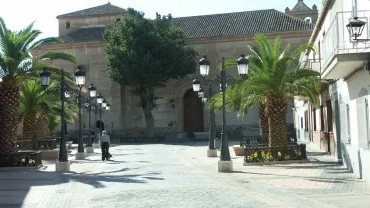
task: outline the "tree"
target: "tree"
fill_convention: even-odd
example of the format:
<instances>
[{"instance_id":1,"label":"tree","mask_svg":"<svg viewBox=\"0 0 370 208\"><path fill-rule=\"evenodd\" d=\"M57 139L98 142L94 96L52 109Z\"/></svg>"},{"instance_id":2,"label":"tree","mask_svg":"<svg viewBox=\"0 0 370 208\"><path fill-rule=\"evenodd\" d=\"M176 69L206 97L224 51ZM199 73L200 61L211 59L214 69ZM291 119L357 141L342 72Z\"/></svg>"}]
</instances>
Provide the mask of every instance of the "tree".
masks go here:
<instances>
[{"instance_id":1,"label":"tree","mask_svg":"<svg viewBox=\"0 0 370 208\"><path fill-rule=\"evenodd\" d=\"M185 36L183 31L171 25L172 15L164 16L157 14L155 19L151 20L144 18L144 13L129 8L120 21L116 23L113 27L105 32L104 37L106 41L106 49L108 68L109 66L108 75L112 80L125 86L130 86L133 94L140 97L139 105L142 109L145 117L148 136L154 137L154 121L152 111L156 106L155 100L159 98L155 96L155 88L164 87L169 79L178 79L190 73L194 72L196 65L195 60L196 52L189 47L185 47Z\"/></svg>"},{"instance_id":2,"label":"tree","mask_svg":"<svg viewBox=\"0 0 370 208\"><path fill-rule=\"evenodd\" d=\"M19 116L20 86L21 80L29 79L33 77L38 77L38 73L42 67L46 67L55 74L60 74L60 69L45 62L42 61L46 59L54 60L56 59L67 60L75 63L77 58L72 55L67 53L61 52L50 51L38 57L34 57L31 55L31 51L43 44L54 42L61 42L61 40L57 38L48 38L37 40L41 32L38 30L33 29L33 23L24 29L19 31L12 31L8 29L3 19L0 16L0 76L3 81L0 84L0 101L1 105L0 112L0 153L12 153L16 152L16 147L15 140L17 136L17 128Z\"/></svg>"},{"instance_id":3,"label":"tree","mask_svg":"<svg viewBox=\"0 0 370 208\"><path fill-rule=\"evenodd\" d=\"M248 79L243 82L238 88L238 92L231 93L239 97L236 99L241 99L239 112L247 112L248 108L257 105L259 106L259 114L261 125L261 133L265 132L268 125L269 146L282 146L287 145L287 130L286 125L287 101L297 95L307 96L311 102L315 103L319 94L320 84L319 73L311 70L303 69L299 69L298 56L301 52L308 50L314 50L311 46L307 44L302 45L292 52L289 44L281 51L280 37L275 38L274 44L270 43L266 36L260 34L255 36L256 45L248 45L249 49L252 55L249 57L250 67L250 71ZM236 60L228 60L225 65L228 67L236 66ZM290 68L298 68L292 72ZM221 99L216 97L212 99ZM268 123L266 126L266 117Z\"/></svg>"},{"instance_id":4,"label":"tree","mask_svg":"<svg viewBox=\"0 0 370 208\"><path fill-rule=\"evenodd\" d=\"M21 92L20 99L20 116L23 120L23 140L31 140L33 145L28 147L36 150L37 139L44 136L47 136L47 127L46 125L48 117L57 117L61 115L61 106L60 93L56 94L48 93L49 90L53 90L57 91L59 90L55 82L50 85L45 91L43 88L39 80L23 80L20 88ZM65 114L70 117L71 114L77 110L77 105L75 104L70 105L66 102Z\"/></svg>"}]
</instances>

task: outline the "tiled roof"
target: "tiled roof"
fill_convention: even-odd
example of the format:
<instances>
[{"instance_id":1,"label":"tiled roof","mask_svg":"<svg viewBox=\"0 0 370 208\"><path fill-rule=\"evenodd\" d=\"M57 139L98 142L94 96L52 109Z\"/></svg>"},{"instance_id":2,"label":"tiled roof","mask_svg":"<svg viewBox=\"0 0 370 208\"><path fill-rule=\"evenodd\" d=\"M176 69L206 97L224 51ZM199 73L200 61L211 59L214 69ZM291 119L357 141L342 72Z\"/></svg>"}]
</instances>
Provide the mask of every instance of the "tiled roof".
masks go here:
<instances>
[{"instance_id":1,"label":"tiled roof","mask_svg":"<svg viewBox=\"0 0 370 208\"><path fill-rule=\"evenodd\" d=\"M274 9L266 10L251 11L232 13L210 15L186 17L174 18L172 24L183 29L187 38L215 37L220 36L229 36L249 34L266 33L283 32L303 30L310 30L314 28L314 25L288 15Z\"/></svg>"},{"instance_id":2,"label":"tiled roof","mask_svg":"<svg viewBox=\"0 0 370 208\"><path fill-rule=\"evenodd\" d=\"M252 11L232 13L198 16L174 18L173 20L173 25L182 28L187 38L202 38L224 36L230 36L250 34L265 33L283 32L305 30L313 30L314 25L281 12L273 9L267 10ZM102 41L103 37L104 27L92 27L88 28L82 28L69 34L60 37L67 43L72 42L79 42Z\"/></svg>"},{"instance_id":3,"label":"tiled roof","mask_svg":"<svg viewBox=\"0 0 370 208\"><path fill-rule=\"evenodd\" d=\"M109 3L106 4L86 9L65 14L57 16L57 18L73 17L86 16L92 16L109 15L122 14L125 10L125 9L118 7Z\"/></svg>"},{"instance_id":4,"label":"tiled roof","mask_svg":"<svg viewBox=\"0 0 370 208\"><path fill-rule=\"evenodd\" d=\"M103 35L105 28L106 27L90 27L86 28L81 28L75 31L68 34L64 35L60 37L65 43L70 43L85 42L102 41L103 39Z\"/></svg>"}]
</instances>

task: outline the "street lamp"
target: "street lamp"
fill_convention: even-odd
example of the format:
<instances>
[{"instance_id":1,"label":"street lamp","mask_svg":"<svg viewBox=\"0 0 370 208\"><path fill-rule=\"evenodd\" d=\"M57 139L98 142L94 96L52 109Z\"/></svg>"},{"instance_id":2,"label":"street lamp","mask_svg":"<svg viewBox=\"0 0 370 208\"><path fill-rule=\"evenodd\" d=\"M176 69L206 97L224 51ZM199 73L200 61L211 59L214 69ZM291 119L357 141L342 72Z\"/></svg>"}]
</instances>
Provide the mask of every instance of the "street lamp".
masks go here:
<instances>
[{"instance_id":1,"label":"street lamp","mask_svg":"<svg viewBox=\"0 0 370 208\"><path fill-rule=\"evenodd\" d=\"M208 60L206 55L203 55L203 56L202 60L201 58L199 62L200 68L200 73L203 77L208 76L210 67L210 61Z\"/></svg>"},{"instance_id":2,"label":"street lamp","mask_svg":"<svg viewBox=\"0 0 370 208\"><path fill-rule=\"evenodd\" d=\"M222 141L221 143L220 160L218 164L218 172L231 172L233 169L233 167L230 155L227 135L226 128L226 117L225 94L227 85L226 80L225 60L222 56L222 61L221 82L222 104L222 110L223 114L222 125L221 137ZM237 61L238 73L243 78L247 78L248 68L248 62L247 57L246 59L243 53ZM204 69L208 66L210 66L210 61L206 60L206 56L202 56L204 57L199 61L200 68L204 68L202 76L207 76L209 72ZM211 93L208 94L210 99L212 95L212 89L213 88L209 87ZM194 87L194 81L193 83L193 89ZM212 122L211 127L212 129Z\"/></svg>"},{"instance_id":3,"label":"street lamp","mask_svg":"<svg viewBox=\"0 0 370 208\"><path fill-rule=\"evenodd\" d=\"M199 80L198 79L194 79L196 80L193 80L193 91L195 92L199 92L200 88L201 88L201 84Z\"/></svg>"},{"instance_id":4,"label":"street lamp","mask_svg":"<svg viewBox=\"0 0 370 208\"><path fill-rule=\"evenodd\" d=\"M366 22L359 20L358 21L358 17L354 17L354 18L350 20L350 21L346 26L349 33L350 37L354 37L354 40L359 41L367 41L370 39L356 39L361 36L363 31L366 24Z\"/></svg>"},{"instance_id":5,"label":"street lamp","mask_svg":"<svg viewBox=\"0 0 370 208\"><path fill-rule=\"evenodd\" d=\"M205 91L201 88L198 92L198 96L201 98L204 98L205 96Z\"/></svg>"},{"instance_id":6,"label":"street lamp","mask_svg":"<svg viewBox=\"0 0 370 208\"><path fill-rule=\"evenodd\" d=\"M76 154L76 160L81 160L85 159L83 142L82 135L82 122L81 115L82 101L81 90L85 83L85 74L86 74L81 68L81 66L79 66L77 71L75 73L75 79L76 83L79 88L78 100L79 116L79 134L78 147L78 151Z\"/></svg>"},{"instance_id":7,"label":"street lamp","mask_svg":"<svg viewBox=\"0 0 370 208\"><path fill-rule=\"evenodd\" d=\"M237 61L238 74L244 79L245 79L248 73L248 68L249 70L248 66L249 62L247 58L246 58L244 54L241 54L241 56Z\"/></svg>"},{"instance_id":8,"label":"street lamp","mask_svg":"<svg viewBox=\"0 0 370 208\"><path fill-rule=\"evenodd\" d=\"M97 102L98 106L97 104L96 108L99 107L100 116L99 125L99 137L102 133L102 126L101 128L102 124L101 117L101 112L102 104L104 99L102 95L101 94L100 92L97 97Z\"/></svg>"},{"instance_id":9,"label":"street lamp","mask_svg":"<svg viewBox=\"0 0 370 208\"><path fill-rule=\"evenodd\" d=\"M104 109L107 105L108 104L106 100L104 99L102 103L102 107L104 107Z\"/></svg>"},{"instance_id":10,"label":"street lamp","mask_svg":"<svg viewBox=\"0 0 370 208\"><path fill-rule=\"evenodd\" d=\"M39 73L41 80L41 84L43 88L44 86L44 89L48 87L50 84L50 79L51 73L44 68L42 72ZM62 73L62 76L64 79L63 75ZM63 68L62 71L63 73Z\"/></svg>"},{"instance_id":11,"label":"street lamp","mask_svg":"<svg viewBox=\"0 0 370 208\"><path fill-rule=\"evenodd\" d=\"M96 98L97 98L97 103L100 104L102 103L104 98L103 97L101 94L102 93L99 93Z\"/></svg>"},{"instance_id":12,"label":"street lamp","mask_svg":"<svg viewBox=\"0 0 370 208\"><path fill-rule=\"evenodd\" d=\"M61 135L59 151L58 160L56 163L56 171L59 172L69 172L70 170L70 163L68 160L67 152L66 148L65 131L64 132L65 127L64 116L65 118L64 105L64 101L66 98L65 94L66 95L65 91L66 87L64 76L64 71L62 68L62 74L60 84L60 91L61 105L62 103L61 110ZM43 68L43 71L39 73L41 81L41 85L46 89L50 84L50 79L51 73L45 68Z\"/></svg>"},{"instance_id":13,"label":"street lamp","mask_svg":"<svg viewBox=\"0 0 370 208\"><path fill-rule=\"evenodd\" d=\"M206 104L208 100L207 97L203 97L202 100L203 103Z\"/></svg>"},{"instance_id":14,"label":"street lamp","mask_svg":"<svg viewBox=\"0 0 370 208\"><path fill-rule=\"evenodd\" d=\"M92 109L91 99L95 98L96 96L96 87L92 84L91 84L88 89L89 91L88 107L89 115L89 129L87 141L86 146L86 153L94 153L94 149L92 145L91 136L91 107Z\"/></svg>"},{"instance_id":15,"label":"street lamp","mask_svg":"<svg viewBox=\"0 0 370 208\"><path fill-rule=\"evenodd\" d=\"M107 104L105 108L108 112L110 109L110 104Z\"/></svg>"}]
</instances>

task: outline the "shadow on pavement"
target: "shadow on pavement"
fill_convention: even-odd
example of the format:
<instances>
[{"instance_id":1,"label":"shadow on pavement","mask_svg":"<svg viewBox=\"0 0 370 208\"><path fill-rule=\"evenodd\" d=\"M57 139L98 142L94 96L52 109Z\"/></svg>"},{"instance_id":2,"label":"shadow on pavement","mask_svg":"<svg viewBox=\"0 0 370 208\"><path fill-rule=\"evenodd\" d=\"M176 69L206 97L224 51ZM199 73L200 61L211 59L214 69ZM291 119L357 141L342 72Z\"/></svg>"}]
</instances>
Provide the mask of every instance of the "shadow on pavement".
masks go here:
<instances>
[{"instance_id":1,"label":"shadow on pavement","mask_svg":"<svg viewBox=\"0 0 370 208\"><path fill-rule=\"evenodd\" d=\"M0 172L0 196L17 196L15 197L11 197L11 200L7 200L3 197L0 198L0 207L22 207L25 200L31 189L35 190L35 188L43 186L58 185L72 182L76 182L90 185L95 188L102 188L106 187L106 183L132 183L145 184L152 180L166 180L163 178L158 176L162 174L158 172L149 172L137 174L131 174L128 172L139 168L124 168L122 169L99 173L75 173L77 172L62 173L50 172L37 170L33 171L28 171ZM56 187L54 192L58 192L58 187ZM114 163L113 161L108 163Z\"/></svg>"},{"instance_id":2,"label":"shadow on pavement","mask_svg":"<svg viewBox=\"0 0 370 208\"><path fill-rule=\"evenodd\" d=\"M239 173L255 175L264 175L269 176L286 177L299 178L301 179L314 181L317 180L321 182L327 182L329 183L333 181L341 181L335 183L345 183L355 181L357 180L353 179L339 178L331 179L319 177L302 176L290 175L281 174L265 173L256 172L238 171L233 171L233 173Z\"/></svg>"},{"instance_id":3,"label":"shadow on pavement","mask_svg":"<svg viewBox=\"0 0 370 208\"><path fill-rule=\"evenodd\" d=\"M330 153L326 152L307 152L307 156L330 156Z\"/></svg>"}]
</instances>

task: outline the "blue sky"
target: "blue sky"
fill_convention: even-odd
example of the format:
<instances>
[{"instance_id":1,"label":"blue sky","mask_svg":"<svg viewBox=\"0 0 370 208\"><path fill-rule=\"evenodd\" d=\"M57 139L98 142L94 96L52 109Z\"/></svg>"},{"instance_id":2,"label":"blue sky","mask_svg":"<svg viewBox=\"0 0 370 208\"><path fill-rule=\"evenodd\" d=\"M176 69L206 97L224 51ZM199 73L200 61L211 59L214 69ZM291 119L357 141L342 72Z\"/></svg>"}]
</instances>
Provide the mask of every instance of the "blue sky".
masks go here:
<instances>
[{"instance_id":1,"label":"blue sky","mask_svg":"<svg viewBox=\"0 0 370 208\"><path fill-rule=\"evenodd\" d=\"M111 4L124 8L131 7L144 12L148 18L154 18L156 11L163 15L170 13L175 17L190 16L245 11L267 9L276 9L284 12L286 7L293 8L298 0L209 0L129 0L110 0ZM56 16L62 14L96 6L104 4L109 0L2 0L0 8L0 15L6 22L8 27L13 30L17 30L23 28L33 21L35 21L35 27L43 32L43 37L58 36L58 30ZM304 0L307 6L312 7L313 3L317 5L320 11L322 0Z\"/></svg>"}]
</instances>

